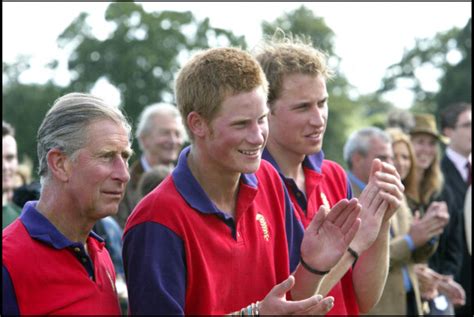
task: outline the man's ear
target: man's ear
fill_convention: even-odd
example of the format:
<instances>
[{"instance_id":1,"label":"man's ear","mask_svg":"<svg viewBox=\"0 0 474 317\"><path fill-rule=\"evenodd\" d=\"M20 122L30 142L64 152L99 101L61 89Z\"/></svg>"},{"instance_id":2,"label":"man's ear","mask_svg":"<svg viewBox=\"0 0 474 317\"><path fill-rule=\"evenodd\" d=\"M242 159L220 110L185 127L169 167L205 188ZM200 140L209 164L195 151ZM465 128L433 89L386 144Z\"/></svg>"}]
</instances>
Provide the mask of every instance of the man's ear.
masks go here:
<instances>
[{"instance_id":1,"label":"man's ear","mask_svg":"<svg viewBox=\"0 0 474 317\"><path fill-rule=\"evenodd\" d=\"M443 135L450 139L452 137L453 129L454 128L447 127L445 128L444 128L442 132L443 132Z\"/></svg>"},{"instance_id":2,"label":"man's ear","mask_svg":"<svg viewBox=\"0 0 474 317\"><path fill-rule=\"evenodd\" d=\"M188 114L187 118L187 122L189 129L193 135L197 136L198 137L204 137L208 131L208 127L207 122L201 115L194 111L193 111Z\"/></svg>"},{"instance_id":3,"label":"man's ear","mask_svg":"<svg viewBox=\"0 0 474 317\"><path fill-rule=\"evenodd\" d=\"M71 162L67 155L59 149L53 148L47 154L48 169L53 176L63 182L67 182L69 178L71 168L70 164Z\"/></svg>"},{"instance_id":4,"label":"man's ear","mask_svg":"<svg viewBox=\"0 0 474 317\"><path fill-rule=\"evenodd\" d=\"M358 169L361 163L365 158L363 155L357 152L355 152L352 154L351 161L353 169Z\"/></svg>"}]
</instances>

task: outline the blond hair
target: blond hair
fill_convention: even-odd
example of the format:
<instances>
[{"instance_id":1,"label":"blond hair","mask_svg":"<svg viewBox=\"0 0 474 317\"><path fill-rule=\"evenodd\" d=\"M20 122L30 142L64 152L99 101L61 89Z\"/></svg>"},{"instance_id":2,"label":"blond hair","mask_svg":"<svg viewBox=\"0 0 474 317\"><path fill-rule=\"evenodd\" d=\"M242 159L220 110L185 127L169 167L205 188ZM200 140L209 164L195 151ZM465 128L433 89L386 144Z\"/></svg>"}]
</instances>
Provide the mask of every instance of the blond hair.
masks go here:
<instances>
[{"instance_id":1,"label":"blond hair","mask_svg":"<svg viewBox=\"0 0 474 317\"><path fill-rule=\"evenodd\" d=\"M262 43L255 48L253 53L264 71L269 84L268 103L271 108L274 101L280 98L284 77L292 74L301 74L313 76L323 76L326 80L331 78L334 74L327 64L327 55L323 52L313 47L310 39L300 36L285 35L282 31L276 33L273 37L265 39Z\"/></svg>"},{"instance_id":2,"label":"blond hair","mask_svg":"<svg viewBox=\"0 0 474 317\"><path fill-rule=\"evenodd\" d=\"M410 136L404 132L403 132L401 128L396 127L392 127L385 130L391 137L392 141L392 146L397 143L403 143L407 146L409 154L411 165L407 175L402 181L403 185L406 187L404 192L406 196L417 201L419 196L419 192L416 175L416 159L413 147L410 140Z\"/></svg>"},{"instance_id":3,"label":"blond hair","mask_svg":"<svg viewBox=\"0 0 474 317\"><path fill-rule=\"evenodd\" d=\"M182 68L178 74L175 84L175 93L177 105L189 136L193 140L193 136L187 124L187 118L188 114L194 111L196 112L209 122L215 117L221 106L225 98L243 92L248 92L258 87L262 87L266 95L268 91L268 84L264 74L258 63L249 53L237 48L213 48L198 53L191 58Z\"/></svg>"}]
</instances>

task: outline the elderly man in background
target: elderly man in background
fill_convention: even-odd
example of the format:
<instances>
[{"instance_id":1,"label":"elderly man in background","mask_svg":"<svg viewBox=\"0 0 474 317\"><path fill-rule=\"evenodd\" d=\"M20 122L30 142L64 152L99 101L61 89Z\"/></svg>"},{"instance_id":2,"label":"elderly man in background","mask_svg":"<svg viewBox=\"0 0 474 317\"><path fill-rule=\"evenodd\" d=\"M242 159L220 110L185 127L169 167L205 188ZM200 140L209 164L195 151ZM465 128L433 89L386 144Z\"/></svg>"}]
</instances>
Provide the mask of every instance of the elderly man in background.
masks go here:
<instances>
[{"instance_id":1,"label":"elderly man in background","mask_svg":"<svg viewBox=\"0 0 474 317\"><path fill-rule=\"evenodd\" d=\"M123 228L127 219L140 199L140 195L138 186L140 178L144 173L149 171L155 166L164 165L173 168L177 159L186 137L186 135L179 111L174 105L163 103L148 105L140 114L136 132L136 137L139 143L139 147L143 153L139 160L137 160L130 166L130 181L127 187L124 199L119 206L119 210L115 218Z\"/></svg>"}]
</instances>

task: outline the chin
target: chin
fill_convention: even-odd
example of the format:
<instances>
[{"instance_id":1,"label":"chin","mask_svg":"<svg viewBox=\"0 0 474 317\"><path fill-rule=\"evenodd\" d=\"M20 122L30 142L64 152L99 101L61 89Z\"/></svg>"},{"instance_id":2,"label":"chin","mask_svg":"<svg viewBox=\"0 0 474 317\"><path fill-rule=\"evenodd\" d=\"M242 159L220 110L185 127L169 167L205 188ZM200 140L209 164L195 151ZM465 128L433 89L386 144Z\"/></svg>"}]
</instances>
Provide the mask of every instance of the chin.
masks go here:
<instances>
[{"instance_id":1,"label":"chin","mask_svg":"<svg viewBox=\"0 0 474 317\"><path fill-rule=\"evenodd\" d=\"M239 169L240 171L240 173L249 174L255 173L259 168L260 166L260 162L259 160L258 164L249 164Z\"/></svg>"}]
</instances>

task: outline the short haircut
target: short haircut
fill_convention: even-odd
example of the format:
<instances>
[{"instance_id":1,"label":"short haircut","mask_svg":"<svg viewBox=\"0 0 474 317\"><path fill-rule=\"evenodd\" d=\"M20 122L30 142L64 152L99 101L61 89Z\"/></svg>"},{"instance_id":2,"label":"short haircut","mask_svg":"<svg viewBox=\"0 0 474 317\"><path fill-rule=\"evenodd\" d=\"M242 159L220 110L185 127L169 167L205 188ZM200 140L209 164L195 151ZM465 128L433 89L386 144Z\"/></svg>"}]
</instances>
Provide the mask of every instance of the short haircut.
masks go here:
<instances>
[{"instance_id":1,"label":"short haircut","mask_svg":"<svg viewBox=\"0 0 474 317\"><path fill-rule=\"evenodd\" d=\"M323 76L326 80L331 78L333 74L332 70L327 66L327 55L321 51L313 47L310 40L304 37L290 36L283 35L280 39L275 36L269 39L264 40L260 45L255 48L254 53L264 72L269 83L268 103L270 107L281 95L282 85L285 76L295 74L301 74L313 76Z\"/></svg>"},{"instance_id":2,"label":"short haircut","mask_svg":"<svg viewBox=\"0 0 474 317\"><path fill-rule=\"evenodd\" d=\"M140 113L138 120L137 129L135 135L139 143L140 150L143 150L143 146L140 138L145 135L150 131L153 126L152 118L156 116L165 115L170 115L174 118L176 118L179 124L182 124L181 119L180 113L176 106L166 103L156 103L148 106ZM184 139L186 137L185 132L183 127L181 127Z\"/></svg>"},{"instance_id":3,"label":"short haircut","mask_svg":"<svg viewBox=\"0 0 474 317\"><path fill-rule=\"evenodd\" d=\"M175 84L175 93L177 105L190 138L193 139L193 136L187 125L187 117L189 113L195 111L206 120L210 122L214 119L222 104L225 98L244 92L249 92L255 88L262 87L266 95L268 91L268 84L264 74L258 63L249 53L237 48L212 48L196 54L182 67L177 76Z\"/></svg>"},{"instance_id":4,"label":"short haircut","mask_svg":"<svg viewBox=\"0 0 474 317\"><path fill-rule=\"evenodd\" d=\"M368 153L370 149L371 145L371 140L375 137L380 139L385 143L391 144L391 140L389 135L378 127L365 127L354 132L350 135L344 146L343 151L343 157L350 170L352 167L352 158L353 154L358 153L365 157Z\"/></svg>"},{"instance_id":5,"label":"short haircut","mask_svg":"<svg viewBox=\"0 0 474 317\"><path fill-rule=\"evenodd\" d=\"M15 130L12 125L7 122L2 120L2 137L8 136L9 135L13 137L15 136Z\"/></svg>"},{"instance_id":6,"label":"short haircut","mask_svg":"<svg viewBox=\"0 0 474 317\"><path fill-rule=\"evenodd\" d=\"M98 120L108 119L120 124L127 130L130 143L131 141L131 127L126 118L119 108L108 105L100 98L87 94L74 92L65 95L57 99L51 108L47 113L40 126L37 135L37 148L39 164L38 173L42 181L50 176L47 161L47 155L50 150L54 148L59 149L71 157L80 149L86 145L87 141L87 127L92 123Z\"/></svg>"},{"instance_id":7,"label":"short haircut","mask_svg":"<svg viewBox=\"0 0 474 317\"><path fill-rule=\"evenodd\" d=\"M446 107L440 114L440 121L441 131L446 128L452 128L454 129L457 123L460 114L468 110L472 110L472 106L470 103L464 102L460 102L458 103L454 103Z\"/></svg>"}]
</instances>

